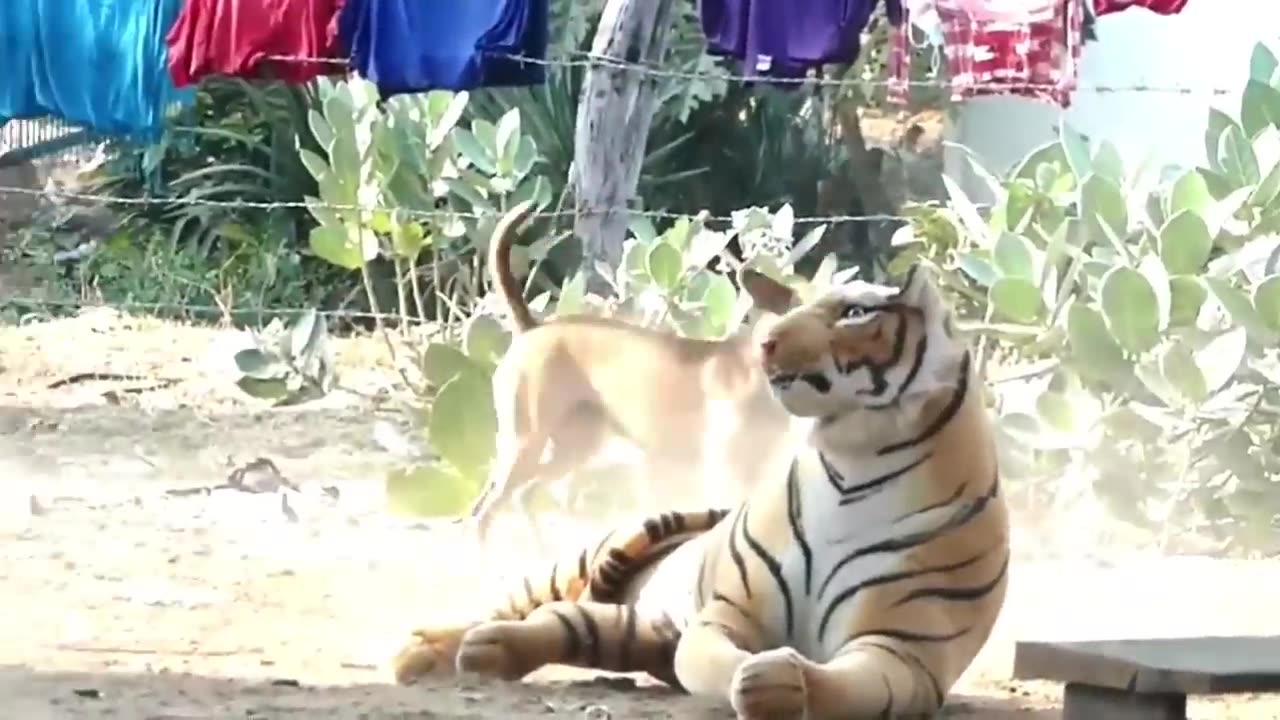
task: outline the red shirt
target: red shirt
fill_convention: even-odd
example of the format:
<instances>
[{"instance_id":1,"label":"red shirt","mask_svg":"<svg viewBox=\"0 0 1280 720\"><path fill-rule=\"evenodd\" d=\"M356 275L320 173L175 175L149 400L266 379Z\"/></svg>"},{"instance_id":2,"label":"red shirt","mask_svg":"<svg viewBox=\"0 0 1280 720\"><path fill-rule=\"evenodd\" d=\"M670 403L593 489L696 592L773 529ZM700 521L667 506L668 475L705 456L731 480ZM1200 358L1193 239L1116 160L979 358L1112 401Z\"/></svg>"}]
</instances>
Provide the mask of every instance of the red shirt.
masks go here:
<instances>
[{"instance_id":1,"label":"red shirt","mask_svg":"<svg viewBox=\"0 0 1280 720\"><path fill-rule=\"evenodd\" d=\"M1161 15L1171 15L1180 12L1189 0L1096 0L1095 13L1098 17L1111 13L1120 11L1130 7L1142 7Z\"/></svg>"},{"instance_id":2,"label":"red shirt","mask_svg":"<svg viewBox=\"0 0 1280 720\"><path fill-rule=\"evenodd\" d=\"M1083 42L1083 0L1068 0L1054 4L1052 17L1021 22L977 19L968 13L939 2L936 8L943 28L946 63L950 77L951 99L956 102L981 95L1016 94L1068 106L1077 83L1077 70ZM900 25L891 31L888 95L891 102L908 103L910 19L905 16Z\"/></svg>"},{"instance_id":3,"label":"red shirt","mask_svg":"<svg viewBox=\"0 0 1280 720\"><path fill-rule=\"evenodd\" d=\"M277 78L292 83L303 83L320 75L346 72L341 63L268 60L268 55L312 59L336 57L336 17L343 0L188 0L167 35L169 72L177 88L190 85L207 75L220 74L245 78Z\"/></svg>"}]
</instances>

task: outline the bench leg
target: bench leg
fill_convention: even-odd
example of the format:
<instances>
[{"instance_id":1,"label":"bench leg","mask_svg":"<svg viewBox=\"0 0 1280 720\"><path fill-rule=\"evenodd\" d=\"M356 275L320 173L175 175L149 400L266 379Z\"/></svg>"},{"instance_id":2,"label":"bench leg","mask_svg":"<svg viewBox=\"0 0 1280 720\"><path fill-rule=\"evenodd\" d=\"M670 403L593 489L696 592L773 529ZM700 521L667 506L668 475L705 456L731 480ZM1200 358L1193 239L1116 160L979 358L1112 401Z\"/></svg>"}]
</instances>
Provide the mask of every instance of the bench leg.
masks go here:
<instances>
[{"instance_id":1,"label":"bench leg","mask_svg":"<svg viewBox=\"0 0 1280 720\"><path fill-rule=\"evenodd\" d=\"M1065 687L1063 720L1186 720L1186 696L1181 694L1136 693L1080 683L1067 683Z\"/></svg>"}]
</instances>

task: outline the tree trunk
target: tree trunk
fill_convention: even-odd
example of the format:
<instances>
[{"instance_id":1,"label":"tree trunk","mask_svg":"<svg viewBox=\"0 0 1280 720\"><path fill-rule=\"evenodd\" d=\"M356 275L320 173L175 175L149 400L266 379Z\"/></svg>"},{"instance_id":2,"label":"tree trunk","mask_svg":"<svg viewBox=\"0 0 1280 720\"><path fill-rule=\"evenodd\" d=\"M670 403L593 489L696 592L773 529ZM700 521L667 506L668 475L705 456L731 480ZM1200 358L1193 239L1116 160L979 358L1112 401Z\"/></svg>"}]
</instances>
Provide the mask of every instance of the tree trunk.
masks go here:
<instances>
[{"instance_id":1,"label":"tree trunk","mask_svg":"<svg viewBox=\"0 0 1280 720\"><path fill-rule=\"evenodd\" d=\"M607 286L594 270L602 263L613 269L620 265L627 228L629 202L634 198L645 154L647 137L658 102L658 77L605 60L605 64L594 65L587 71L577 112L572 183L576 202L575 233L583 244L583 268L593 292L607 292ZM657 66L665 54L674 0L607 0L592 45L593 56Z\"/></svg>"}]
</instances>

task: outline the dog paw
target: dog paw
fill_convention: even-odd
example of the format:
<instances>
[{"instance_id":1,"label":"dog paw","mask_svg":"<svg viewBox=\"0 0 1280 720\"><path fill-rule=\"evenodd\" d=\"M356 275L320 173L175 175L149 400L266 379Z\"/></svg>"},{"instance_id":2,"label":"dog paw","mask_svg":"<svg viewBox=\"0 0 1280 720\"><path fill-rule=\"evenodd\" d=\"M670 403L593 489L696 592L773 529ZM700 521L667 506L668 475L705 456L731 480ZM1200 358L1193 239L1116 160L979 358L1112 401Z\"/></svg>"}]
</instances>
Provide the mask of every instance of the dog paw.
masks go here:
<instances>
[{"instance_id":1,"label":"dog paw","mask_svg":"<svg viewBox=\"0 0 1280 720\"><path fill-rule=\"evenodd\" d=\"M510 680L518 680L533 670L525 656L517 650L516 639L519 624L508 622L492 622L472 628L463 637L457 653L456 666L459 673L470 673Z\"/></svg>"},{"instance_id":2,"label":"dog paw","mask_svg":"<svg viewBox=\"0 0 1280 720\"><path fill-rule=\"evenodd\" d=\"M467 628L451 628L447 629L421 629L413 631L410 641L392 658L392 669L396 682L403 685L413 684L424 677L432 675L451 675L455 670L457 651L462 637Z\"/></svg>"},{"instance_id":3,"label":"dog paw","mask_svg":"<svg viewBox=\"0 0 1280 720\"><path fill-rule=\"evenodd\" d=\"M739 720L804 720L807 716L807 690L804 672L805 660L792 648L779 648L755 654L739 666L733 678L730 690L730 700Z\"/></svg>"}]
</instances>

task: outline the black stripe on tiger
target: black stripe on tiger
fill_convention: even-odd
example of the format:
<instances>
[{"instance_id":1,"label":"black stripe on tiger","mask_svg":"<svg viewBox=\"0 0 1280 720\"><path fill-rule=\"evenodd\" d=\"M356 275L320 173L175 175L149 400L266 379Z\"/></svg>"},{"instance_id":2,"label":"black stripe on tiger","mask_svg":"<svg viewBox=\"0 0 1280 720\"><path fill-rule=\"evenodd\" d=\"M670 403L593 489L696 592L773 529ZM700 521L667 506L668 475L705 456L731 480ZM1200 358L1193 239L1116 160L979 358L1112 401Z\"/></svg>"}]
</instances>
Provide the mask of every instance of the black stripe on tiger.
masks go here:
<instances>
[{"instance_id":1,"label":"black stripe on tiger","mask_svg":"<svg viewBox=\"0 0 1280 720\"><path fill-rule=\"evenodd\" d=\"M971 362L971 355L967 351L962 355L956 389L948 403L934 420L920 434L915 437L880 448L877 452L879 456L884 456L919 445L929 440L939 433L954 417L960 409L969 391L969 385Z\"/></svg>"},{"instance_id":2,"label":"black stripe on tiger","mask_svg":"<svg viewBox=\"0 0 1280 720\"><path fill-rule=\"evenodd\" d=\"M951 516L936 527L878 541L852 550L830 568L819 590L818 597L822 598L841 569L848 564L858 559L880 553L896 553L922 546L972 521L984 511L991 500L998 496L999 484L998 473L993 479L991 485L986 493L973 499L956 505Z\"/></svg>"},{"instance_id":3,"label":"black stripe on tiger","mask_svg":"<svg viewBox=\"0 0 1280 720\"><path fill-rule=\"evenodd\" d=\"M804 563L804 580L806 597L812 593L813 569L813 550L806 537L803 525L799 474L797 465L794 461L790 468L787 481L787 517L793 539L800 550Z\"/></svg>"},{"instance_id":4,"label":"black stripe on tiger","mask_svg":"<svg viewBox=\"0 0 1280 720\"><path fill-rule=\"evenodd\" d=\"M786 636L790 637L793 633L795 622L795 600L788 582L782 571L781 562L765 548L750 532L749 527L748 511L745 507L742 514L742 520L738 527L745 543L765 567L773 580L784 603L784 612L786 627Z\"/></svg>"},{"instance_id":5,"label":"black stripe on tiger","mask_svg":"<svg viewBox=\"0 0 1280 720\"><path fill-rule=\"evenodd\" d=\"M900 582L931 574L953 572L976 564L989 557L992 550L988 549L960 561L939 565L934 565L903 571L890 572L868 578L842 590L828 601L819 621L818 632L819 639L825 639L826 632L835 613L844 603L853 599L859 592L871 587ZM994 584L978 594L979 598L994 588ZM1004 576L1003 568L996 582Z\"/></svg>"}]
</instances>

